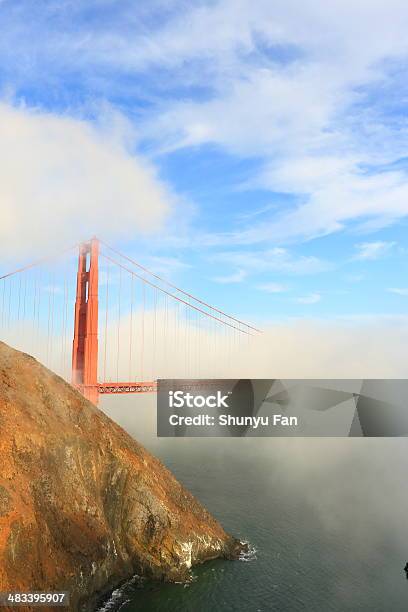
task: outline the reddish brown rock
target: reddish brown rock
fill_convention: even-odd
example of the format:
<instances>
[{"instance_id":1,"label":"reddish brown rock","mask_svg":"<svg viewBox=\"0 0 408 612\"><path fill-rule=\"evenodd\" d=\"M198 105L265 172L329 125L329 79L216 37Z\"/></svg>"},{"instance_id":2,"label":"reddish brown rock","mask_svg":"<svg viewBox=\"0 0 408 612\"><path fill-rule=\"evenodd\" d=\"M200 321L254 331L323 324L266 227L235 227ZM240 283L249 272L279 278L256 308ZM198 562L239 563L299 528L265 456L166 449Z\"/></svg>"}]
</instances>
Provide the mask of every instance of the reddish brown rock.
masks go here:
<instances>
[{"instance_id":1,"label":"reddish brown rock","mask_svg":"<svg viewBox=\"0 0 408 612\"><path fill-rule=\"evenodd\" d=\"M87 401L69 385L29 356L0 343L0 591L71 591L71 610L91 610L97 597L136 573L161 580L184 580L192 565L218 557L236 557L241 549L238 541L227 535L221 526L160 462L103 413Z\"/></svg>"}]
</instances>

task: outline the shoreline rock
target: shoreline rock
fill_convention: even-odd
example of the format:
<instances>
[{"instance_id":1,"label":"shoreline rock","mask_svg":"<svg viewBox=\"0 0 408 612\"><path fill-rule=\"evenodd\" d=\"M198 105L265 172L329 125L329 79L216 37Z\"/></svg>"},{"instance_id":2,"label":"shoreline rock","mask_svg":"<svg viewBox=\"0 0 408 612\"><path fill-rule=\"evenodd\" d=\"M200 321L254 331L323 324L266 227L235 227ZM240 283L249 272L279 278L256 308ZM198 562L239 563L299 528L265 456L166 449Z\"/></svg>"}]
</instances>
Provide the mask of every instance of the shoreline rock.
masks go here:
<instances>
[{"instance_id":1,"label":"shoreline rock","mask_svg":"<svg viewBox=\"0 0 408 612\"><path fill-rule=\"evenodd\" d=\"M26 354L17 351L0 342L0 591L71 591L71 610L90 610L101 597L136 574L160 581L184 581L192 566L215 558L238 559L246 546L226 533L220 524L175 478L167 468L122 429L63 380Z\"/></svg>"}]
</instances>

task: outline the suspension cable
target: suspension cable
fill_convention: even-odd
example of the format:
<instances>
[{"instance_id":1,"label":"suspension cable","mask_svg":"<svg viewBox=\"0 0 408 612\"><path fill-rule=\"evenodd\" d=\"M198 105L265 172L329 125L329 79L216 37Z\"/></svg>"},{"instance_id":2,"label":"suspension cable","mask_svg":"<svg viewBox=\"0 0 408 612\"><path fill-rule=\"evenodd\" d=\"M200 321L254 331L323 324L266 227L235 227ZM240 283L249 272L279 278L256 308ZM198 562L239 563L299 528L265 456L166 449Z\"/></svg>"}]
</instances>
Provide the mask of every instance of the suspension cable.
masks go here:
<instances>
[{"instance_id":1,"label":"suspension cable","mask_svg":"<svg viewBox=\"0 0 408 612\"><path fill-rule=\"evenodd\" d=\"M239 324L243 325L257 332L262 333L259 329L240 320L214 307L202 300L187 292L158 275L129 257L120 253L120 252L112 247L104 241L100 239L100 242L118 256L126 260L139 268L148 274L191 299L227 318L232 320Z\"/></svg>"},{"instance_id":2,"label":"suspension cable","mask_svg":"<svg viewBox=\"0 0 408 612\"><path fill-rule=\"evenodd\" d=\"M179 297L178 297L148 280L105 254L100 255L109 261L114 264L143 281L146 284L166 294L176 300L184 304L191 309L195 310L216 321L222 324L237 330L242 333L252 335L249 331L243 330L236 326L223 320L216 316L209 313ZM248 327L250 326L243 324Z\"/></svg>"}]
</instances>

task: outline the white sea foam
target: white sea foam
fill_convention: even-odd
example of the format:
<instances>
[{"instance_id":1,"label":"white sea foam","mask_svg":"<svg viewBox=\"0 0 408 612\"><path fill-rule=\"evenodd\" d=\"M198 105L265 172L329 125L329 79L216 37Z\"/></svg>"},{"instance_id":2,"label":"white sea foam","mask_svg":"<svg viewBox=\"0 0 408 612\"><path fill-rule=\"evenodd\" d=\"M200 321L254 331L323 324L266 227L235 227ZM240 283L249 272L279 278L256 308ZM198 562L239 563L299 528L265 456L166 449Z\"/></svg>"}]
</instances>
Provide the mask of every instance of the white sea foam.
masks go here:
<instances>
[{"instance_id":1,"label":"white sea foam","mask_svg":"<svg viewBox=\"0 0 408 612\"><path fill-rule=\"evenodd\" d=\"M98 608L97 612L111 612L119 610L122 605L132 600L124 599L124 594L122 589L117 589L112 592L110 599L104 603L102 607Z\"/></svg>"},{"instance_id":2,"label":"white sea foam","mask_svg":"<svg viewBox=\"0 0 408 612\"><path fill-rule=\"evenodd\" d=\"M120 611L123 605L131 601L126 595L126 588L142 579L136 575L113 591L108 601L104 602L102 606L98 608L96 612L115 612Z\"/></svg>"},{"instance_id":3,"label":"white sea foam","mask_svg":"<svg viewBox=\"0 0 408 612\"><path fill-rule=\"evenodd\" d=\"M252 561L257 559L257 549L248 541L245 540L240 542L248 546L248 550L246 551L242 551L239 556L239 560L242 561L247 562Z\"/></svg>"}]
</instances>

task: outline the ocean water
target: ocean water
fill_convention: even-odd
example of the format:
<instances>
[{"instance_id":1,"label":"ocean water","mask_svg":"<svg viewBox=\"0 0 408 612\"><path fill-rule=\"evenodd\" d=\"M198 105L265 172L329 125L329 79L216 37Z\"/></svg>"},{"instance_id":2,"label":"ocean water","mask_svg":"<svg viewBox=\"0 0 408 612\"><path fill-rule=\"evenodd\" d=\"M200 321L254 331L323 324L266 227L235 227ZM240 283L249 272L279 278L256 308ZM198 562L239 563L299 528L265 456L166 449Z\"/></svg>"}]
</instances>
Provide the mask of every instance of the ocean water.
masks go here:
<instances>
[{"instance_id":1,"label":"ocean water","mask_svg":"<svg viewBox=\"0 0 408 612\"><path fill-rule=\"evenodd\" d=\"M245 561L213 561L193 569L192 581L187 585L145 583L142 587L130 584L117 592L106 606L107 610L174 612L240 611L244 612L287 611L408 611L408 582L402 569L408 559L408 494L406 470L408 453L408 441L401 439L179 439L157 439L155 435L155 398L144 396L104 399L101 407L106 412L163 461L183 484L205 505L230 533L250 543L253 554Z\"/></svg>"}]
</instances>

